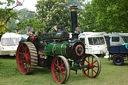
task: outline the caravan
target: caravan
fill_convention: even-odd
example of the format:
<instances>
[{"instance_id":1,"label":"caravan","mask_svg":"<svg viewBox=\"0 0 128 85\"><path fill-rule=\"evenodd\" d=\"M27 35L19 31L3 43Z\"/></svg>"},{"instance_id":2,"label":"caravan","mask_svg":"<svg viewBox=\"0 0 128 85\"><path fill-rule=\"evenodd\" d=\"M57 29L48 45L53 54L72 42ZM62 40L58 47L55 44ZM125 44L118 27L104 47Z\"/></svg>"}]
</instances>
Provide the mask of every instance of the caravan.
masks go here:
<instances>
[{"instance_id":1,"label":"caravan","mask_svg":"<svg viewBox=\"0 0 128 85\"><path fill-rule=\"evenodd\" d=\"M21 39L21 35L14 33L6 33L1 37L0 44L0 55L7 55L14 56L18 46L19 42Z\"/></svg>"},{"instance_id":2,"label":"caravan","mask_svg":"<svg viewBox=\"0 0 128 85\"><path fill-rule=\"evenodd\" d=\"M85 45L86 53L93 54L104 55L107 51L107 46L105 41L104 32L84 32L79 34L79 39L85 43Z\"/></svg>"}]
</instances>

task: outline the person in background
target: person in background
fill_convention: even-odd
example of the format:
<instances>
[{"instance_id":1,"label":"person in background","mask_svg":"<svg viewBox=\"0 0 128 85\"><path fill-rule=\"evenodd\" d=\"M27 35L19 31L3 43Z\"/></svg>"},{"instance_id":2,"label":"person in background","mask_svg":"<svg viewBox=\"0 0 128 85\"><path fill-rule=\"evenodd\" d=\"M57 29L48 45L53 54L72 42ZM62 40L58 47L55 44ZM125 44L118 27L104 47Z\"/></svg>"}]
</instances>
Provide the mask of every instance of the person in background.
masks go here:
<instances>
[{"instance_id":1,"label":"person in background","mask_svg":"<svg viewBox=\"0 0 128 85\"><path fill-rule=\"evenodd\" d=\"M75 33L79 33L79 34L83 32L80 28L81 27L76 27L75 32Z\"/></svg>"}]
</instances>

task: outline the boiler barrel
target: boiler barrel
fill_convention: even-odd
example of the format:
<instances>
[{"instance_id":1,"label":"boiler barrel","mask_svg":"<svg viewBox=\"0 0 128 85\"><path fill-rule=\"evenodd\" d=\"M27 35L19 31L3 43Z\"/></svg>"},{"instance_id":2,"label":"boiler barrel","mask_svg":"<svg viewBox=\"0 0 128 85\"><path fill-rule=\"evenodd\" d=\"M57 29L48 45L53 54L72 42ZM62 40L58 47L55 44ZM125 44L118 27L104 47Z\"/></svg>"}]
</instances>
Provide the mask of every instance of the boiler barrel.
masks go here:
<instances>
[{"instance_id":1,"label":"boiler barrel","mask_svg":"<svg viewBox=\"0 0 128 85\"><path fill-rule=\"evenodd\" d=\"M53 43L55 42L48 44L46 47L46 51L47 53L45 54L50 56L51 55L62 55L66 57L67 57L66 48L67 42L59 43Z\"/></svg>"}]
</instances>

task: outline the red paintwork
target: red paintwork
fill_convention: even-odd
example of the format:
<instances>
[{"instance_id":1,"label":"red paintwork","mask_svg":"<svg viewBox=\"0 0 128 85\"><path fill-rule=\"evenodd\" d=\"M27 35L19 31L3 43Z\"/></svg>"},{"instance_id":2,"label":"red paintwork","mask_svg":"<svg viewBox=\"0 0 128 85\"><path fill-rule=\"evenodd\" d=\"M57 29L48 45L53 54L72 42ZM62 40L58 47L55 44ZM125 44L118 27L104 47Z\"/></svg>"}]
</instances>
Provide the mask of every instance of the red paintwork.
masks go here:
<instances>
[{"instance_id":1,"label":"red paintwork","mask_svg":"<svg viewBox=\"0 0 128 85\"><path fill-rule=\"evenodd\" d=\"M82 71L85 76L89 78L93 78L97 76L96 75L98 71L98 65L94 65L97 61L96 59L94 62L94 58L93 55L91 60L88 58L91 56L87 56L83 58L82 61L82 65L86 64L84 63L86 62L89 66L89 68L82 68ZM97 70L97 71L93 69L96 68Z\"/></svg>"},{"instance_id":2,"label":"red paintwork","mask_svg":"<svg viewBox=\"0 0 128 85\"><path fill-rule=\"evenodd\" d=\"M26 44L22 43L22 45L21 43L17 50L16 59L17 64L19 71L23 74L27 74L29 72L29 68L31 64L31 61L30 52Z\"/></svg>"},{"instance_id":3,"label":"red paintwork","mask_svg":"<svg viewBox=\"0 0 128 85\"><path fill-rule=\"evenodd\" d=\"M35 39L33 35L31 38L30 36L30 40L34 41Z\"/></svg>"},{"instance_id":4,"label":"red paintwork","mask_svg":"<svg viewBox=\"0 0 128 85\"><path fill-rule=\"evenodd\" d=\"M62 59L57 57L54 59L53 59L52 63L53 62L51 66L51 69L54 80L58 83L63 83L66 77L66 68L64 67L64 63ZM56 70L57 68L58 70L59 71Z\"/></svg>"}]
</instances>

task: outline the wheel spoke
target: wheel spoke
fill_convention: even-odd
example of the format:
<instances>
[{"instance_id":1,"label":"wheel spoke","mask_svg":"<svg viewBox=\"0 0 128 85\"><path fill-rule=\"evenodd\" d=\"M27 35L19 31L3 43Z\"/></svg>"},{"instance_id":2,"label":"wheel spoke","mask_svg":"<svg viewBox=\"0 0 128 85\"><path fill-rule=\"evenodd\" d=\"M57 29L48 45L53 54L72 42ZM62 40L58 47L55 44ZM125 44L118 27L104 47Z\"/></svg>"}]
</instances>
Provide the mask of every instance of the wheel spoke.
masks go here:
<instances>
[{"instance_id":1,"label":"wheel spoke","mask_svg":"<svg viewBox=\"0 0 128 85\"><path fill-rule=\"evenodd\" d=\"M93 61L93 55L92 57L92 63Z\"/></svg>"},{"instance_id":2,"label":"wheel spoke","mask_svg":"<svg viewBox=\"0 0 128 85\"><path fill-rule=\"evenodd\" d=\"M93 75L93 67L92 69L92 77Z\"/></svg>"},{"instance_id":3,"label":"wheel spoke","mask_svg":"<svg viewBox=\"0 0 128 85\"><path fill-rule=\"evenodd\" d=\"M98 66L94 66L96 65L92 66L98 68Z\"/></svg>"},{"instance_id":4,"label":"wheel spoke","mask_svg":"<svg viewBox=\"0 0 128 85\"><path fill-rule=\"evenodd\" d=\"M94 69L93 72L97 73Z\"/></svg>"},{"instance_id":5,"label":"wheel spoke","mask_svg":"<svg viewBox=\"0 0 128 85\"><path fill-rule=\"evenodd\" d=\"M85 72L90 69L87 68L87 69L83 71Z\"/></svg>"},{"instance_id":6,"label":"wheel spoke","mask_svg":"<svg viewBox=\"0 0 128 85\"><path fill-rule=\"evenodd\" d=\"M62 72L62 77L64 81L64 76L65 76Z\"/></svg>"},{"instance_id":7,"label":"wheel spoke","mask_svg":"<svg viewBox=\"0 0 128 85\"><path fill-rule=\"evenodd\" d=\"M57 64L59 67L59 62L57 58Z\"/></svg>"},{"instance_id":8,"label":"wheel spoke","mask_svg":"<svg viewBox=\"0 0 128 85\"><path fill-rule=\"evenodd\" d=\"M96 59L93 63L93 64L97 62L97 61Z\"/></svg>"},{"instance_id":9,"label":"wheel spoke","mask_svg":"<svg viewBox=\"0 0 128 85\"><path fill-rule=\"evenodd\" d=\"M59 74L60 76L60 72L59 71L56 75L56 78Z\"/></svg>"},{"instance_id":10,"label":"wheel spoke","mask_svg":"<svg viewBox=\"0 0 128 85\"><path fill-rule=\"evenodd\" d=\"M61 58L61 67L63 67L64 63Z\"/></svg>"},{"instance_id":11,"label":"wheel spoke","mask_svg":"<svg viewBox=\"0 0 128 85\"><path fill-rule=\"evenodd\" d=\"M22 45L23 50L25 50L24 46Z\"/></svg>"},{"instance_id":12,"label":"wheel spoke","mask_svg":"<svg viewBox=\"0 0 128 85\"><path fill-rule=\"evenodd\" d=\"M63 72L60 72L64 75L67 75Z\"/></svg>"},{"instance_id":13,"label":"wheel spoke","mask_svg":"<svg viewBox=\"0 0 128 85\"><path fill-rule=\"evenodd\" d=\"M88 56L88 61L90 64L89 58Z\"/></svg>"},{"instance_id":14,"label":"wheel spoke","mask_svg":"<svg viewBox=\"0 0 128 85\"><path fill-rule=\"evenodd\" d=\"M28 57L29 55L30 57L30 51L29 51L26 53Z\"/></svg>"},{"instance_id":15,"label":"wheel spoke","mask_svg":"<svg viewBox=\"0 0 128 85\"><path fill-rule=\"evenodd\" d=\"M60 80L60 73L59 75L59 82Z\"/></svg>"},{"instance_id":16,"label":"wheel spoke","mask_svg":"<svg viewBox=\"0 0 128 85\"><path fill-rule=\"evenodd\" d=\"M88 70L88 76L89 74L89 68Z\"/></svg>"},{"instance_id":17,"label":"wheel spoke","mask_svg":"<svg viewBox=\"0 0 128 85\"><path fill-rule=\"evenodd\" d=\"M27 63L30 67L30 61L27 61Z\"/></svg>"},{"instance_id":18,"label":"wheel spoke","mask_svg":"<svg viewBox=\"0 0 128 85\"><path fill-rule=\"evenodd\" d=\"M24 53L20 52L19 53L19 54L24 55Z\"/></svg>"},{"instance_id":19,"label":"wheel spoke","mask_svg":"<svg viewBox=\"0 0 128 85\"><path fill-rule=\"evenodd\" d=\"M58 64L55 63L55 66L59 68Z\"/></svg>"},{"instance_id":20,"label":"wheel spoke","mask_svg":"<svg viewBox=\"0 0 128 85\"><path fill-rule=\"evenodd\" d=\"M63 67L64 63L63 64L62 62L61 67Z\"/></svg>"},{"instance_id":21,"label":"wheel spoke","mask_svg":"<svg viewBox=\"0 0 128 85\"><path fill-rule=\"evenodd\" d=\"M89 63L85 58L85 60L89 65Z\"/></svg>"},{"instance_id":22,"label":"wheel spoke","mask_svg":"<svg viewBox=\"0 0 128 85\"><path fill-rule=\"evenodd\" d=\"M20 64L24 62L24 60L22 60L21 59Z\"/></svg>"}]
</instances>

